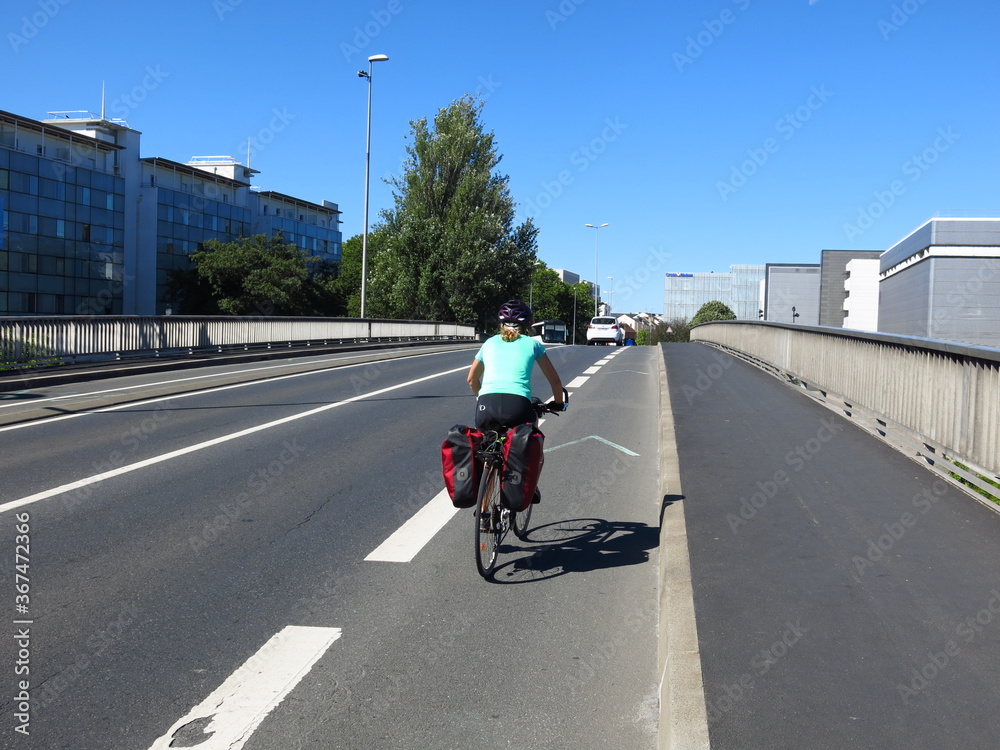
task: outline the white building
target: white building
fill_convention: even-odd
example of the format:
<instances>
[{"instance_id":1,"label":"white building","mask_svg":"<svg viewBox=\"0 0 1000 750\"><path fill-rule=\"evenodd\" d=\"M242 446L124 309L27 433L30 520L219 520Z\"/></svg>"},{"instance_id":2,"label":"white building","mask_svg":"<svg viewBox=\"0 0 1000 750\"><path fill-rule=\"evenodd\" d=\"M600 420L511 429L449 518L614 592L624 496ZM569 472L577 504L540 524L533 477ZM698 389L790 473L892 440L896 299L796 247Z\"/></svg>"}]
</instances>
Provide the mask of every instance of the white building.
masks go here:
<instances>
[{"instance_id":1,"label":"white building","mask_svg":"<svg viewBox=\"0 0 1000 750\"><path fill-rule=\"evenodd\" d=\"M868 259L858 258L850 260L846 265L847 275L844 285L846 296L843 303L843 328L871 332L878 332L879 302L879 259Z\"/></svg>"}]
</instances>

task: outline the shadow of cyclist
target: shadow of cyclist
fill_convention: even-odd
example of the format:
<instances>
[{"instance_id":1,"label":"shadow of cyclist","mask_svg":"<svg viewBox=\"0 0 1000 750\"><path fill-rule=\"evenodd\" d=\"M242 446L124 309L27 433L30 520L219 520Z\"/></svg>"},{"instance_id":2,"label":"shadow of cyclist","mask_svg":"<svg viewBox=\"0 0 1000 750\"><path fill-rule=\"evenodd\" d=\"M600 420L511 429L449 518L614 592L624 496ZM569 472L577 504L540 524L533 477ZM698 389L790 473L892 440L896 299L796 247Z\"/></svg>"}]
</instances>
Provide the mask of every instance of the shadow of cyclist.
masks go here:
<instances>
[{"instance_id":1,"label":"shadow of cyclist","mask_svg":"<svg viewBox=\"0 0 1000 750\"><path fill-rule=\"evenodd\" d=\"M649 551L658 545L659 528L636 522L614 522L601 519L589 518L562 521L530 529L524 542L533 545L524 550L525 555L499 567L494 573L493 580L500 583L524 583L552 578L570 573L641 564L649 560ZM505 551L514 552L517 547Z\"/></svg>"}]
</instances>

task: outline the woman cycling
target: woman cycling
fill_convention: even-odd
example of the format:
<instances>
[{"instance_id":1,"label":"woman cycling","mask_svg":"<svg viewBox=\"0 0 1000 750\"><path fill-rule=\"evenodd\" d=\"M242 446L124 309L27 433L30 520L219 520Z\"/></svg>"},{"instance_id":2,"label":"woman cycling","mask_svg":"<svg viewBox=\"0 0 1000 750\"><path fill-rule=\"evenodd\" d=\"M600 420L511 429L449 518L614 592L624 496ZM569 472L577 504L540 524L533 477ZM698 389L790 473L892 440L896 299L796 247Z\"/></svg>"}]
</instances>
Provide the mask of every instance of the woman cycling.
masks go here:
<instances>
[{"instance_id":1,"label":"woman cycling","mask_svg":"<svg viewBox=\"0 0 1000 750\"><path fill-rule=\"evenodd\" d=\"M476 425L480 430L514 426L525 422L536 423L537 417L532 404L531 375L536 362L552 389L553 401L548 406L553 410L562 410L563 386L561 380L540 342L530 337L530 327L533 322L532 310L520 300L510 300L500 307L499 314L501 332L485 341L477 353L468 373L467 380L477 399Z\"/></svg>"}]
</instances>

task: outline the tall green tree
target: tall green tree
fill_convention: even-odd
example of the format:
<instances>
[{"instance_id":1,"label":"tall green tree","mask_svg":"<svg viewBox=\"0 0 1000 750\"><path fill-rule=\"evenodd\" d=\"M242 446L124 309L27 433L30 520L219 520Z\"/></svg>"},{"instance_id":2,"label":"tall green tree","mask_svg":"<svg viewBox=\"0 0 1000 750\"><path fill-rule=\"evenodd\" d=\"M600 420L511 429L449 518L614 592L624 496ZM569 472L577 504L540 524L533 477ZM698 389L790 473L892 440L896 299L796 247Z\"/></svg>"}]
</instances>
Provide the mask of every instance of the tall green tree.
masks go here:
<instances>
[{"instance_id":1,"label":"tall green tree","mask_svg":"<svg viewBox=\"0 0 1000 750\"><path fill-rule=\"evenodd\" d=\"M221 313L235 315L305 315L316 314L317 292L311 285L310 270L316 261L295 245L285 244L281 236L256 235L228 243L213 239L205 242L204 249L190 255L199 282L210 289L215 305Z\"/></svg>"},{"instance_id":2,"label":"tall green tree","mask_svg":"<svg viewBox=\"0 0 1000 750\"><path fill-rule=\"evenodd\" d=\"M537 249L537 229L531 220L515 225L515 204L509 192L509 178L495 171L501 159L492 134L485 131L481 119L483 102L467 96L440 110L430 125L425 118L411 122L412 143L407 146L408 157L403 175L389 183L394 187L394 208L382 212L376 238L369 234L369 296L366 302L373 316L446 320L486 326L501 303L529 284Z\"/></svg>"},{"instance_id":3,"label":"tall green tree","mask_svg":"<svg viewBox=\"0 0 1000 750\"><path fill-rule=\"evenodd\" d=\"M562 319L561 301L567 285L560 279L557 272L547 267L543 262L539 261L536 265L528 289L520 295L524 300L530 302L533 310L535 320Z\"/></svg>"},{"instance_id":4,"label":"tall green tree","mask_svg":"<svg viewBox=\"0 0 1000 750\"><path fill-rule=\"evenodd\" d=\"M567 325L568 335L567 341L571 343L574 341L573 330L574 319L576 323L576 332L575 339L576 343L584 343L586 339L586 331L593 314L593 296L592 287L587 283L582 281L575 284L564 284L564 288L560 296L560 313L559 318Z\"/></svg>"},{"instance_id":5,"label":"tall green tree","mask_svg":"<svg viewBox=\"0 0 1000 750\"><path fill-rule=\"evenodd\" d=\"M360 317L360 310L362 255L362 235L356 235L343 242L341 250L341 259L336 277L327 282L327 287L334 296L338 309L338 314L350 317Z\"/></svg>"}]
</instances>

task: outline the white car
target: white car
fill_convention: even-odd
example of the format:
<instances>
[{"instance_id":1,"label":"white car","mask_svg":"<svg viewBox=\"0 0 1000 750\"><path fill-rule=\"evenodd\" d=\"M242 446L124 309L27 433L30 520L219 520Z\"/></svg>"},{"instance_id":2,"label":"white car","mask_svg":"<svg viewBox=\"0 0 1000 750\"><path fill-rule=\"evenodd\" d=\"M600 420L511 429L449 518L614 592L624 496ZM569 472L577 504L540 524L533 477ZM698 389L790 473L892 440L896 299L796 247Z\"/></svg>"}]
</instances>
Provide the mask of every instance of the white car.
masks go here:
<instances>
[{"instance_id":1,"label":"white car","mask_svg":"<svg viewBox=\"0 0 1000 750\"><path fill-rule=\"evenodd\" d=\"M587 330L587 345L608 344L612 344L618 346L622 346L624 342L623 330L614 317L606 317L602 316L592 318Z\"/></svg>"}]
</instances>

